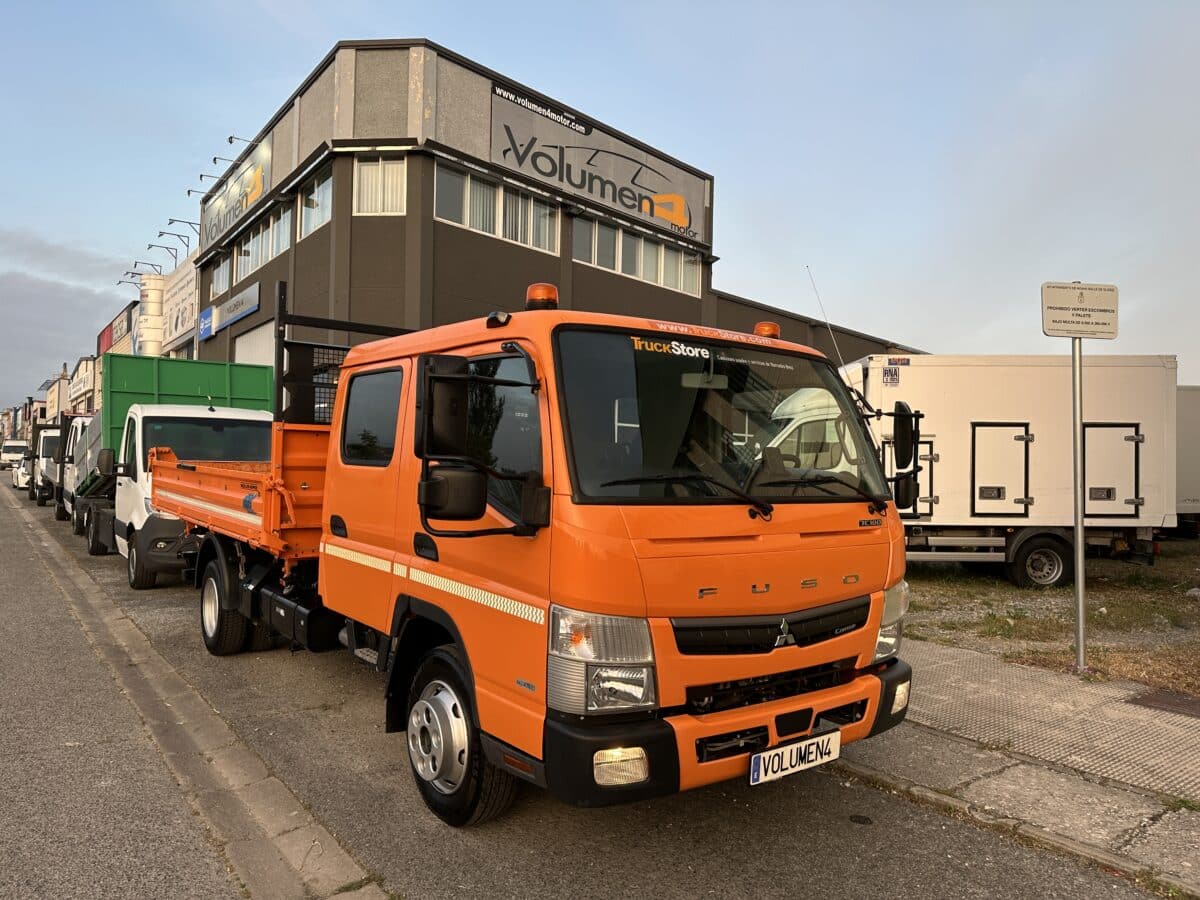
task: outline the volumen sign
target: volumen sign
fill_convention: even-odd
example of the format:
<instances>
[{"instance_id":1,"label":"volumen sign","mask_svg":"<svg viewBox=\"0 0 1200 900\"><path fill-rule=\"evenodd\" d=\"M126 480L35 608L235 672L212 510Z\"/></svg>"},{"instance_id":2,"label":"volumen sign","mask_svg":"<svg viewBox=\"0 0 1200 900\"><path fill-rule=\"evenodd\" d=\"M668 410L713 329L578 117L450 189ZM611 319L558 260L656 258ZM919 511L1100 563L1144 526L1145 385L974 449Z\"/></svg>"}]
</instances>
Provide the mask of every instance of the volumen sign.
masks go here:
<instances>
[{"instance_id":1,"label":"volumen sign","mask_svg":"<svg viewBox=\"0 0 1200 900\"><path fill-rule=\"evenodd\" d=\"M229 175L215 194L206 202L202 203L201 214L200 251L204 250L240 221L248 211L271 187L271 138L269 134L257 144L249 155L234 172Z\"/></svg>"},{"instance_id":2,"label":"volumen sign","mask_svg":"<svg viewBox=\"0 0 1200 900\"><path fill-rule=\"evenodd\" d=\"M535 179L565 193L572 194L692 240L710 244L705 180L607 133L590 122L564 110L557 109L502 84L492 84L491 162Z\"/></svg>"},{"instance_id":3,"label":"volumen sign","mask_svg":"<svg viewBox=\"0 0 1200 900\"><path fill-rule=\"evenodd\" d=\"M1041 287L1043 333L1048 336L1089 338L1096 339L1115 339L1117 335L1118 290L1114 285L1046 282Z\"/></svg>"}]
</instances>

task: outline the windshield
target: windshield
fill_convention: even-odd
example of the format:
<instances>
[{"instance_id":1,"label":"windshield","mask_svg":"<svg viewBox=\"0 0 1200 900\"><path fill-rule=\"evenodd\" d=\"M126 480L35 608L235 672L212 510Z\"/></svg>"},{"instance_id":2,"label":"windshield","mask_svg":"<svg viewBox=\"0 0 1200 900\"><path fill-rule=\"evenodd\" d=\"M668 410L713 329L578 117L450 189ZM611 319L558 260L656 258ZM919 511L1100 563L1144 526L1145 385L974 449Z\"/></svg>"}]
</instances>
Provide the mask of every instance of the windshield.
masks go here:
<instances>
[{"instance_id":1,"label":"windshield","mask_svg":"<svg viewBox=\"0 0 1200 900\"><path fill-rule=\"evenodd\" d=\"M889 496L872 443L843 382L829 363L812 357L682 336L574 329L557 334L563 396L577 491L589 497L691 502L739 502L726 484L772 502L825 502Z\"/></svg>"},{"instance_id":2,"label":"windshield","mask_svg":"<svg viewBox=\"0 0 1200 900\"><path fill-rule=\"evenodd\" d=\"M26 445L23 443L5 443L0 451L5 454L19 453L23 453Z\"/></svg>"},{"instance_id":3,"label":"windshield","mask_svg":"<svg viewBox=\"0 0 1200 900\"><path fill-rule=\"evenodd\" d=\"M176 418L150 418L144 423L143 466L147 466L149 449L156 447L169 447L178 459L192 461L266 461L270 460L272 423L268 421L237 421L180 417Z\"/></svg>"},{"instance_id":4,"label":"windshield","mask_svg":"<svg viewBox=\"0 0 1200 900\"><path fill-rule=\"evenodd\" d=\"M43 437L40 444L40 456L44 458L52 458L57 451L59 444L59 435L52 435Z\"/></svg>"}]
</instances>

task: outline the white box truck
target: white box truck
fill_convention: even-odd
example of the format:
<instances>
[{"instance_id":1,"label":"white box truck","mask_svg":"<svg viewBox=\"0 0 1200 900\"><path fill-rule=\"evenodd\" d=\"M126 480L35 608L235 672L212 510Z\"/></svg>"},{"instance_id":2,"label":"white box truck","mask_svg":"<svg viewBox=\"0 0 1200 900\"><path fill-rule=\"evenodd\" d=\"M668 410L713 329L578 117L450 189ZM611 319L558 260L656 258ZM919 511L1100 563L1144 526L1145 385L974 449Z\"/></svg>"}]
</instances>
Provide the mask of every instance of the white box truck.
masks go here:
<instances>
[{"instance_id":1,"label":"white box truck","mask_svg":"<svg viewBox=\"0 0 1200 900\"><path fill-rule=\"evenodd\" d=\"M1200 386L1179 386L1177 394L1177 512L1180 527L1195 533L1200 522Z\"/></svg>"},{"instance_id":2,"label":"white box truck","mask_svg":"<svg viewBox=\"0 0 1200 900\"><path fill-rule=\"evenodd\" d=\"M876 355L846 366L844 375L874 409L886 410L901 396L921 412L917 503L905 513L909 560L1006 563L1009 578L1021 586L1052 586L1073 578L1073 490L1071 358L1067 356ZM1087 547L1153 560L1155 530L1176 525L1176 359L1172 356L1123 356L1085 355L1083 377L1085 518ZM871 420L890 476L891 418Z\"/></svg>"}]
</instances>

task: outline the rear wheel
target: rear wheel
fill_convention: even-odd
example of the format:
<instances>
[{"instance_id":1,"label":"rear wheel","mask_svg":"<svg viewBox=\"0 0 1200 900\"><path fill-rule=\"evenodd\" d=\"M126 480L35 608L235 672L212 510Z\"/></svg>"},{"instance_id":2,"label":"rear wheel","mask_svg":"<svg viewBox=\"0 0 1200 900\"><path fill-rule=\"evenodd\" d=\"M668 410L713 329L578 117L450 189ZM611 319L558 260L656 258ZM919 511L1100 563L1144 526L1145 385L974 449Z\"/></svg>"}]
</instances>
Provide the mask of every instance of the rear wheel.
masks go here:
<instances>
[{"instance_id":1,"label":"rear wheel","mask_svg":"<svg viewBox=\"0 0 1200 900\"><path fill-rule=\"evenodd\" d=\"M83 535L85 532L85 518L81 507L77 500L71 512L72 530L75 535Z\"/></svg>"},{"instance_id":2,"label":"rear wheel","mask_svg":"<svg viewBox=\"0 0 1200 900\"><path fill-rule=\"evenodd\" d=\"M56 502L54 515L56 521L66 521L71 518L70 514L66 510L65 505L61 502Z\"/></svg>"},{"instance_id":3,"label":"rear wheel","mask_svg":"<svg viewBox=\"0 0 1200 900\"><path fill-rule=\"evenodd\" d=\"M1021 588L1040 588L1057 586L1073 579L1074 566L1070 546L1060 539L1050 536L1032 537L1019 547L1008 571L1010 579Z\"/></svg>"},{"instance_id":4,"label":"rear wheel","mask_svg":"<svg viewBox=\"0 0 1200 900\"><path fill-rule=\"evenodd\" d=\"M409 692L406 736L411 766L418 789L426 805L443 821L454 827L480 824L503 813L515 797L516 781L512 775L494 766L485 758L467 684L467 673L458 648L449 645L432 649L420 663Z\"/></svg>"},{"instance_id":5,"label":"rear wheel","mask_svg":"<svg viewBox=\"0 0 1200 900\"><path fill-rule=\"evenodd\" d=\"M108 554L108 548L100 541L98 518L94 510L89 509L85 515L85 528L87 551L90 556L99 556Z\"/></svg>"},{"instance_id":6,"label":"rear wheel","mask_svg":"<svg viewBox=\"0 0 1200 900\"><path fill-rule=\"evenodd\" d=\"M33 479L31 478L28 484L27 491L29 501L34 501L38 499L38 493Z\"/></svg>"},{"instance_id":7,"label":"rear wheel","mask_svg":"<svg viewBox=\"0 0 1200 900\"><path fill-rule=\"evenodd\" d=\"M206 647L211 654L219 656L229 655L242 651L245 642L249 623L239 611L222 609L222 601L228 590L226 568L218 558L210 561L206 567L202 578L200 612L203 639Z\"/></svg>"},{"instance_id":8,"label":"rear wheel","mask_svg":"<svg viewBox=\"0 0 1200 900\"><path fill-rule=\"evenodd\" d=\"M131 533L128 539L127 562L127 568L128 580L130 587L136 590L142 590L154 587L157 579L156 573L146 569L137 546L137 533Z\"/></svg>"}]
</instances>

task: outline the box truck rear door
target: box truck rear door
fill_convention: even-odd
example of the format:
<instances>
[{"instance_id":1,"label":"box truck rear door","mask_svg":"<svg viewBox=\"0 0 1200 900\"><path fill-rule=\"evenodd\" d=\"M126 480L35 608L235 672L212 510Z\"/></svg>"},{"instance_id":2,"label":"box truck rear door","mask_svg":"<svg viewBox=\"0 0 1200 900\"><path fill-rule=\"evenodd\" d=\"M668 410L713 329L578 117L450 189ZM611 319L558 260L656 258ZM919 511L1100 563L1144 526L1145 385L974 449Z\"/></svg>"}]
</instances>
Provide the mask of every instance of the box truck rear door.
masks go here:
<instances>
[{"instance_id":1,"label":"box truck rear door","mask_svg":"<svg viewBox=\"0 0 1200 900\"><path fill-rule=\"evenodd\" d=\"M972 422L971 514L975 516L1028 517L1030 504L1029 489L1029 451L1031 440L1028 423L996 422Z\"/></svg>"}]
</instances>

